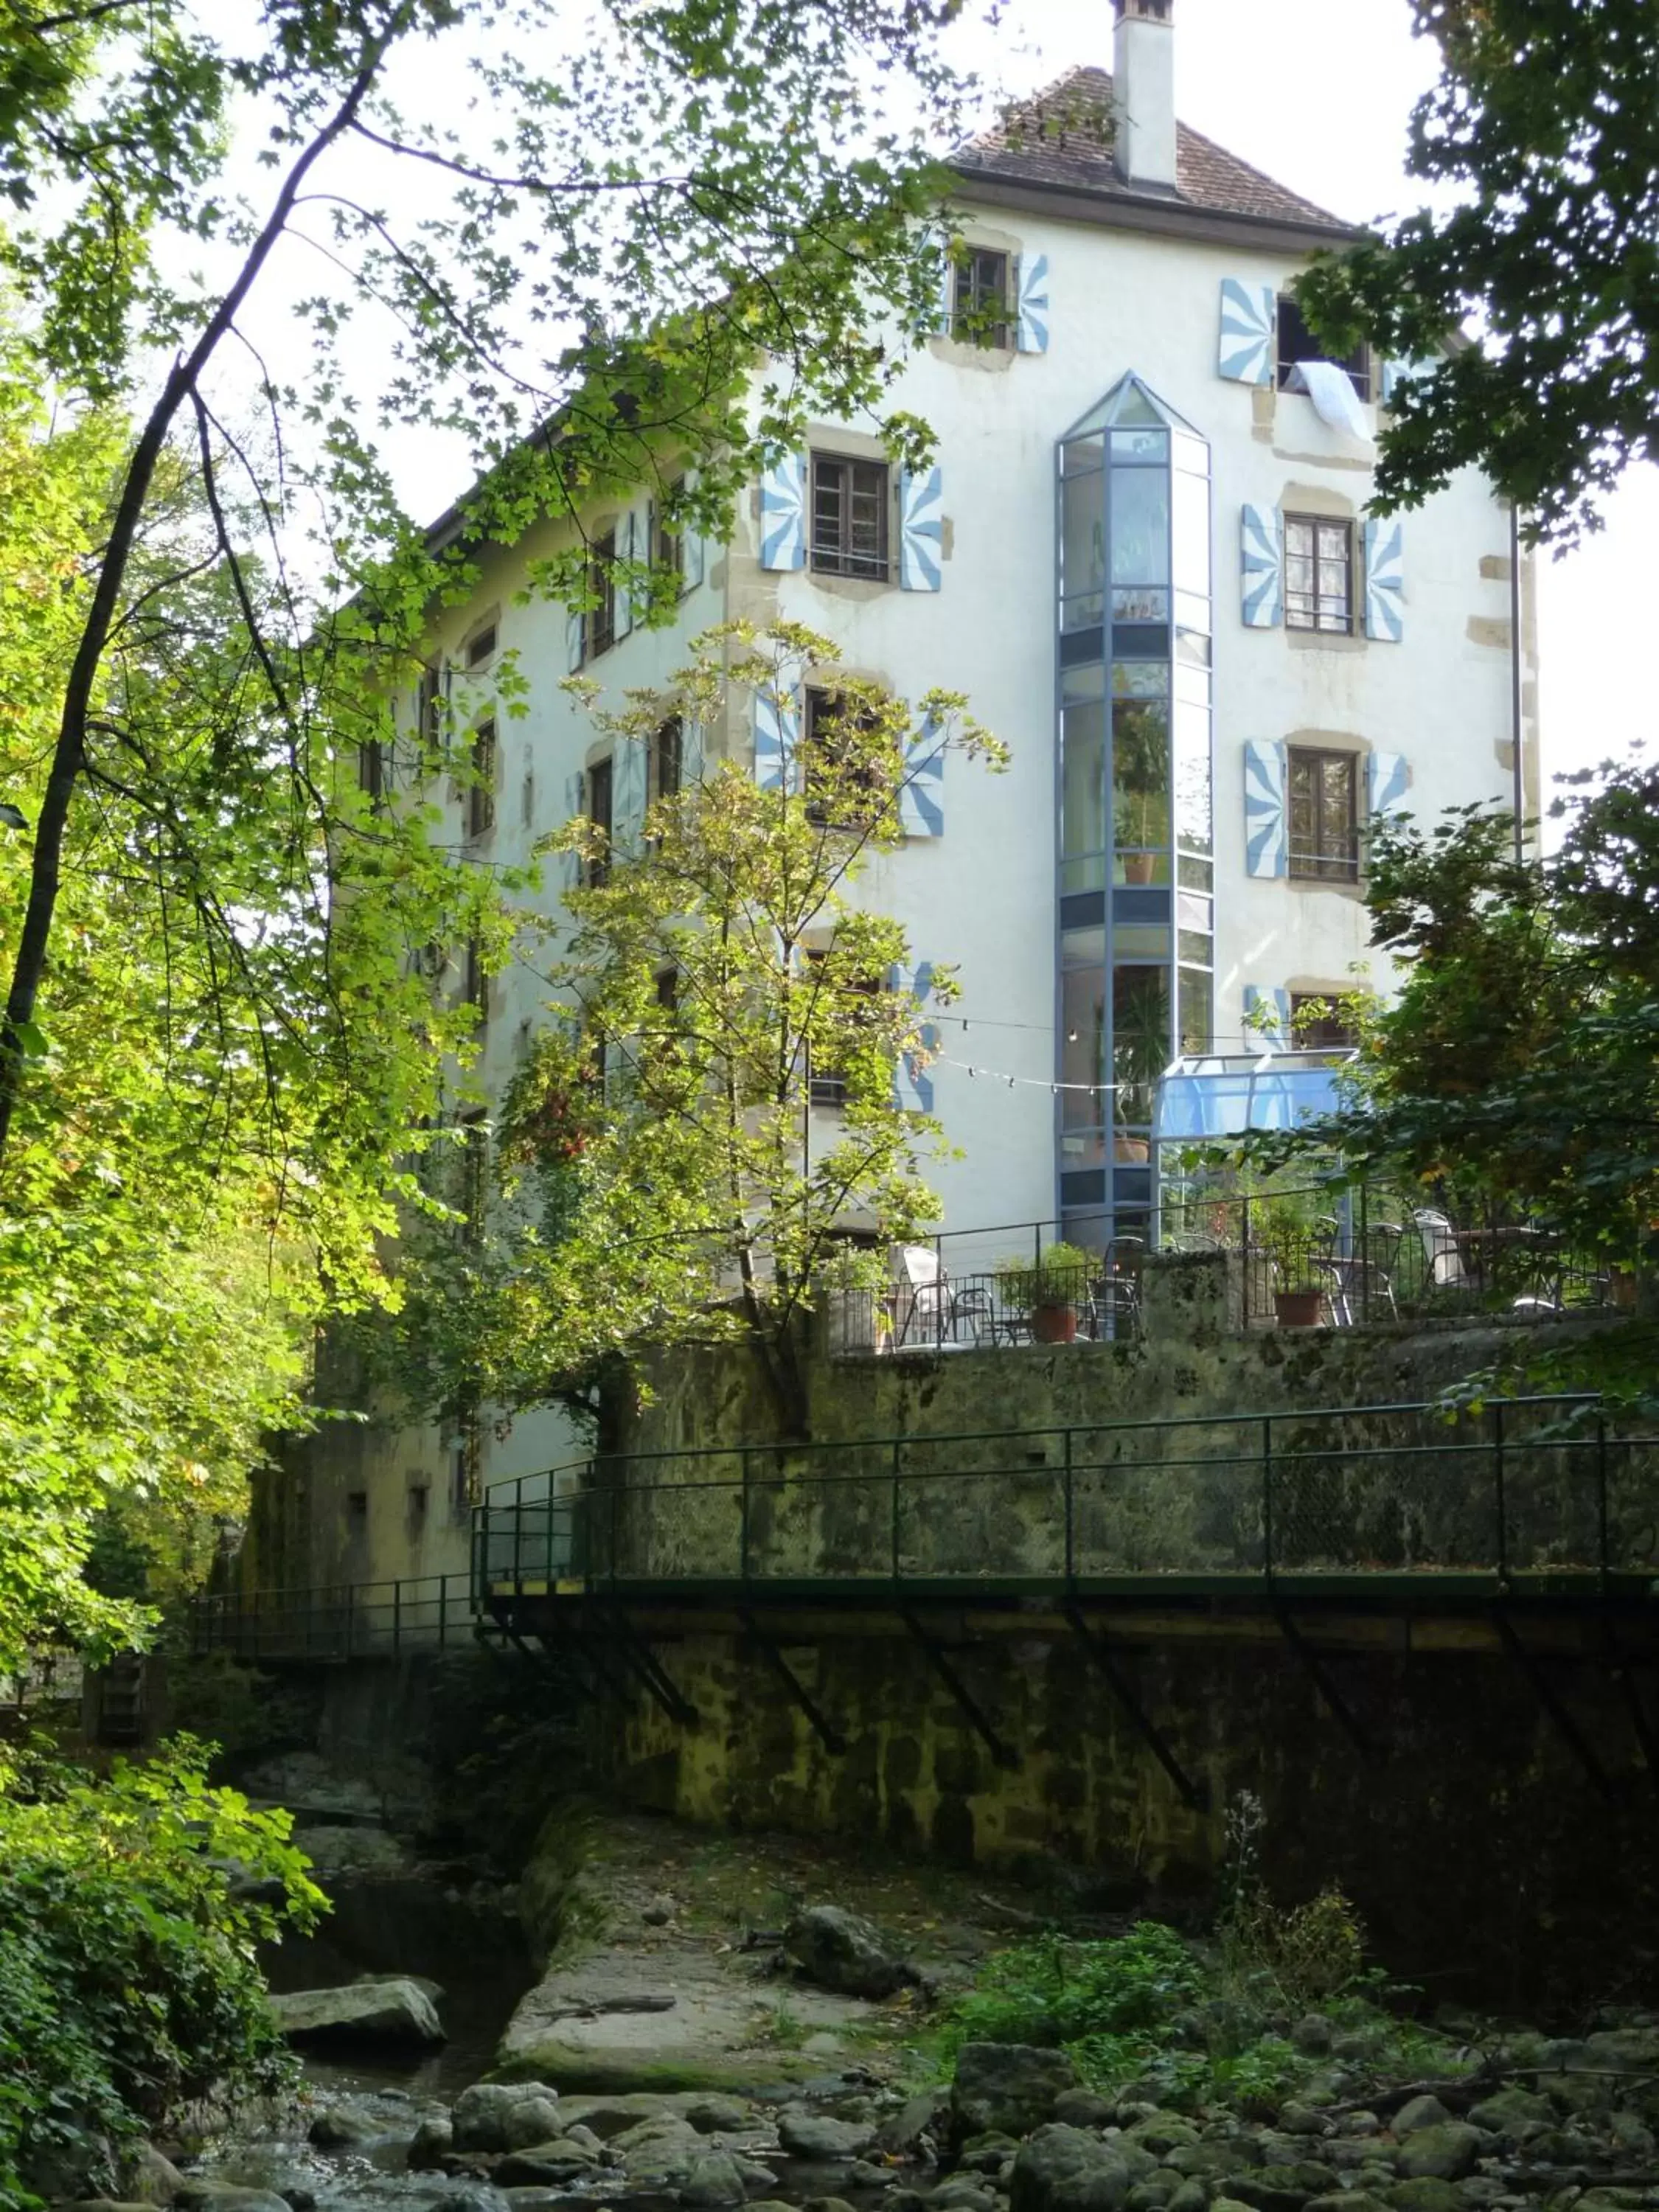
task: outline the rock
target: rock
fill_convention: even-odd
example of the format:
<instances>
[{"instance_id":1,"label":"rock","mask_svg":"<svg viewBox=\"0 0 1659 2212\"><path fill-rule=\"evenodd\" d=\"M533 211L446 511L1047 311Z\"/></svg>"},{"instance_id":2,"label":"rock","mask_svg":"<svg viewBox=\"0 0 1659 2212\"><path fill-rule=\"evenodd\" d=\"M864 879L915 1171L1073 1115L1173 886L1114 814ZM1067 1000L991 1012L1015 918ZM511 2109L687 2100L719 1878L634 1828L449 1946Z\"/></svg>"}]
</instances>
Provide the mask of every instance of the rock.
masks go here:
<instances>
[{"instance_id":1,"label":"rock","mask_svg":"<svg viewBox=\"0 0 1659 2212\"><path fill-rule=\"evenodd\" d=\"M1327 2116L1314 2107L1292 2101L1285 2104L1279 2112L1278 2124L1279 2130L1286 2135L1307 2137L1322 2137L1330 2132L1333 2124Z\"/></svg>"},{"instance_id":2,"label":"rock","mask_svg":"<svg viewBox=\"0 0 1659 2212\"><path fill-rule=\"evenodd\" d=\"M1398 2139L1428 2128L1442 2125L1452 2120L1453 2115L1439 2100L1431 2094L1419 2094L1401 2107L1394 2117L1391 2130Z\"/></svg>"},{"instance_id":3,"label":"rock","mask_svg":"<svg viewBox=\"0 0 1659 2212\"><path fill-rule=\"evenodd\" d=\"M834 2196L822 2196L805 2200L799 2212L854 2212L854 2209L843 2198Z\"/></svg>"},{"instance_id":4,"label":"rock","mask_svg":"<svg viewBox=\"0 0 1659 2212\"><path fill-rule=\"evenodd\" d=\"M972 2172L993 2178L1001 2174L1011 2164L1019 2145L1012 2136L1000 2131L988 2131L967 2140L961 2147L958 2157L959 2168Z\"/></svg>"},{"instance_id":5,"label":"rock","mask_svg":"<svg viewBox=\"0 0 1659 2212\"><path fill-rule=\"evenodd\" d=\"M1062 2124L1088 2129L1102 2128L1116 2123L1117 2109L1115 2102L1091 2090L1079 2087L1066 2091L1056 2099L1053 2107L1053 2118Z\"/></svg>"},{"instance_id":6,"label":"rock","mask_svg":"<svg viewBox=\"0 0 1659 2212\"><path fill-rule=\"evenodd\" d=\"M1499 2091L1474 2107L1468 2116L1471 2124L1514 2142L1532 2128L1553 2123L1554 2109L1546 2098L1511 2086Z\"/></svg>"},{"instance_id":7,"label":"rock","mask_svg":"<svg viewBox=\"0 0 1659 2212\"><path fill-rule=\"evenodd\" d=\"M192 2175L185 2177L177 2201L190 2212L291 2212L286 2199L272 2191L244 2186L210 2178Z\"/></svg>"},{"instance_id":8,"label":"rock","mask_svg":"<svg viewBox=\"0 0 1659 2212\"><path fill-rule=\"evenodd\" d=\"M398 1979L271 1996L269 2001L280 2031L290 2041L302 2043L370 2044L402 2047L426 2047L443 2043L445 2034L432 2002L410 1980Z\"/></svg>"},{"instance_id":9,"label":"rock","mask_svg":"<svg viewBox=\"0 0 1659 2212\"><path fill-rule=\"evenodd\" d=\"M876 2134L876 2148L890 2155L902 2156L914 2155L924 2135L937 2140L951 2106L950 2092L941 2089L928 2090L908 2100L900 2111L881 2124Z\"/></svg>"},{"instance_id":10,"label":"rock","mask_svg":"<svg viewBox=\"0 0 1659 2212\"><path fill-rule=\"evenodd\" d=\"M1381 2131L1382 2124L1377 2114L1366 2109L1360 2109L1341 2115L1336 2123L1340 2134L1346 2136L1365 2137L1375 2136Z\"/></svg>"},{"instance_id":11,"label":"rock","mask_svg":"<svg viewBox=\"0 0 1659 2212\"><path fill-rule=\"evenodd\" d=\"M1020 2146L1010 2179L1010 2212L1119 2212L1128 2193L1130 2177L1127 2167L1113 2148L1094 2136L1061 2123L1042 2125ZM1000 2046L967 2046L963 2056L973 2049L994 2049Z\"/></svg>"},{"instance_id":12,"label":"rock","mask_svg":"<svg viewBox=\"0 0 1659 2212\"><path fill-rule=\"evenodd\" d=\"M689 2176L696 2160L704 2155L707 2147L703 2139L684 2119L671 2112L638 2124L613 2138L613 2148L623 2155L630 2183L677 2189Z\"/></svg>"},{"instance_id":13,"label":"rock","mask_svg":"<svg viewBox=\"0 0 1659 2212\"><path fill-rule=\"evenodd\" d=\"M1167 2170L1159 2170L1144 2179L1133 2183L1126 2201L1126 2212L1163 2212L1179 2189L1187 2185L1182 2178Z\"/></svg>"},{"instance_id":14,"label":"rock","mask_svg":"<svg viewBox=\"0 0 1659 2212\"><path fill-rule=\"evenodd\" d=\"M1165 2155L1164 2165L1185 2177L1199 2179L1231 2175L1260 2161L1260 2150L1254 2140L1249 2137L1235 2142L1205 2142L1177 2147Z\"/></svg>"},{"instance_id":15,"label":"rock","mask_svg":"<svg viewBox=\"0 0 1659 2212\"><path fill-rule=\"evenodd\" d=\"M1336 2032L1334 2023L1325 2015L1314 2011L1296 2022L1290 2031L1290 2039L1297 2049L1309 2055L1323 2056L1331 2051Z\"/></svg>"},{"instance_id":16,"label":"rock","mask_svg":"<svg viewBox=\"0 0 1659 2212\"><path fill-rule=\"evenodd\" d=\"M568 2212L569 2200L565 2191L550 2187L531 2185L514 2185L501 2191L512 2212Z\"/></svg>"},{"instance_id":17,"label":"rock","mask_svg":"<svg viewBox=\"0 0 1659 2212\"><path fill-rule=\"evenodd\" d=\"M508 2115L520 2106L539 2100L557 2112L559 2093L543 2083L528 2081L519 2083L477 2083L463 2092L450 2114L453 2143L457 2148L496 2152L507 2149L506 2124Z\"/></svg>"},{"instance_id":18,"label":"rock","mask_svg":"<svg viewBox=\"0 0 1659 2212\"><path fill-rule=\"evenodd\" d=\"M1234 2172L1226 2178L1223 2193L1235 2201L1253 2208L1255 2212L1302 2212L1302 2208L1314 2197L1328 2193L1334 2177L1324 2168L1316 2169L1312 2176L1294 2166L1273 2166L1253 2172Z\"/></svg>"},{"instance_id":19,"label":"rock","mask_svg":"<svg viewBox=\"0 0 1659 2212\"><path fill-rule=\"evenodd\" d=\"M487 2183L477 2181L465 2184L433 2202L427 2209L427 2212L509 2212L507 2199L501 2190Z\"/></svg>"},{"instance_id":20,"label":"rock","mask_svg":"<svg viewBox=\"0 0 1659 2212\"><path fill-rule=\"evenodd\" d=\"M846 2171L849 2184L861 2189L884 2191L894 2190L897 2177L891 2166L872 2163L866 2159L850 2160Z\"/></svg>"},{"instance_id":21,"label":"rock","mask_svg":"<svg viewBox=\"0 0 1659 2212\"><path fill-rule=\"evenodd\" d=\"M1189 2121L1178 2115L1163 2111L1135 2122L1126 2132L1128 2140L1159 2157L1180 2145L1195 2143L1200 2139L1198 2130Z\"/></svg>"},{"instance_id":22,"label":"rock","mask_svg":"<svg viewBox=\"0 0 1659 2212\"><path fill-rule=\"evenodd\" d=\"M125 2154L123 2162L125 2201L147 2203L156 2208L169 2205L177 2198L184 2181L177 2168L155 2146L143 2142Z\"/></svg>"},{"instance_id":23,"label":"rock","mask_svg":"<svg viewBox=\"0 0 1659 2212\"><path fill-rule=\"evenodd\" d=\"M1388 2212L1388 2208L1382 2198L1359 2190L1334 2192L1326 2197L1310 2200L1304 2212Z\"/></svg>"},{"instance_id":24,"label":"rock","mask_svg":"<svg viewBox=\"0 0 1659 2212\"><path fill-rule=\"evenodd\" d=\"M551 2185L583 2177L594 2172L600 2165L600 2153L566 2138L557 2137L531 2145L517 2147L501 2157L494 2172L494 2178L502 2185Z\"/></svg>"},{"instance_id":25,"label":"rock","mask_svg":"<svg viewBox=\"0 0 1659 2212\"><path fill-rule=\"evenodd\" d=\"M860 2155L873 2145L877 2130L867 2123L844 2121L812 2112L801 2106L790 2106L779 2114L778 2137L784 2151L796 2157L823 2160L845 2159Z\"/></svg>"},{"instance_id":26,"label":"rock","mask_svg":"<svg viewBox=\"0 0 1659 2212\"><path fill-rule=\"evenodd\" d=\"M500 2131L503 2149L515 2151L550 2142L564 2134L564 2124L555 2100L546 2097L530 2097L513 2105L501 2116Z\"/></svg>"},{"instance_id":27,"label":"rock","mask_svg":"<svg viewBox=\"0 0 1659 2212\"><path fill-rule=\"evenodd\" d=\"M1627 2073L1659 2074L1659 2029L1637 2027L1594 2033L1586 2040L1591 2064Z\"/></svg>"},{"instance_id":28,"label":"rock","mask_svg":"<svg viewBox=\"0 0 1659 2212\"><path fill-rule=\"evenodd\" d=\"M675 1911L674 1901L664 1894L652 1899L642 1908L641 1917L646 1925L654 1927L666 1926L673 1920Z\"/></svg>"},{"instance_id":29,"label":"rock","mask_svg":"<svg viewBox=\"0 0 1659 2212\"><path fill-rule=\"evenodd\" d=\"M433 2114L422 2120L416 2130L407 2153L407 2165L411 2171L438 2170L442 2167L444 2157L454 2148L454 2130L448 2114Z\"/></svg>"},{"instance_id":30,"label":"rock","mask_svg":"<svg viewBox=\"0 0 1659 2212\"><path fill-rule=\"evenodd\" d=\"M959 2054L951 2096L955 2132L960 2138L994 2130L1023 2137L1050 2119L1059 2096L1078 2086L1074 2066L1063 2052L1030 2045L979 2042L964 2044Z\"/></svg>"},{"instance_id":31,"label":"rock","mask_svg":"<svg viewBox=\"0 0 1659 2212\"><path fill-rule=\"evenodd\" d=\"M1396 2212L1457 2212L1462 2202L1461 2192L1448 2179L1425 2176L1397 2183L1388 2192L1388 2201Z\"/></svg>"},{"instance_id":32,"label":"rock","mask_svg":"<svg viewBox=\"0 0 1659 2212\"><path fill-rule=\"evenodd\" d=\"M890 1996L912 1978L909 1967L890 1951L878 1929L867 1920L834 1905L814 1905L794 1914L785 1929L785 1954L806 1978L832 1991L859 1997L880 1998Z\"/></svg>"},{"instance_id":33,"label":"rock","mask_svg":"<svg viewBox=\"0 0 1659 2212\"><path fill-rule=\"evenodd\" d=\"M971 2177L958 2176L941 2184L929 2193L927 2202L934 2212L994 2212L995 2193L986 2181Z\"/></svg>"},{"instance_id":34,"label":"rock","mask_svg":"<svg viewBox=\"0 0 1659 2212\"><path fill-rule=\"evenodd\" d=\"M1180 2181L1176 2192L1168 2201L1164 2212L1205 2212L1208 2200L1207 2192L1202 2182L1194 2178L1183 2178Z\"/></svg>"},{"instance_id":35,"label":"rock","mask_svg":"<svg viewBox=\"0 0 1659 2212\"><path fill-rule=\"evenodd\" d=\"M1480 2130L1468 2124L1453 2121L1425 2127L1413 2133L1401 2147L1395 2163L1404 2179L1458 2179L1473 2170L1484 2141ZM1419 2207L1416 2212L1427 2212L1427 2208Z\"/></svg>"},{"instance_id":36,"label":"rock","mask_svg":"<svg viewBox=\"0 0 1659 2212\"><path fill-rule=\"evenodd\" d=\"M688 2097L681 2105L681 2114L691 2127L704 2134L740 2131L750 2125L754 2117L752 2106L739 2097L714 2094Z\"/></svg>"},{"instance_id":37,"label":"rock","mask_svg":"<svg viewBox=\"0 0 1659 2212\"><path fill-rule=\"evenodd\" d=\"M681 2203L690 2207L714 2208L744 2203L747 2195L747 2185L739 2162L727 2151L706 2148L692 2164L678 2191Z\"/></svg>"},{"instance_id":38,"label":"rock","mask_svg":"<svg viewBox=\"0 0 1659 2212\"><path fill-rule=\"evenodd\" d=\"M345 2148L383 2140L398 2131L384 2115L350 2103L325 2106L313 2117L307 2132L310 2142L322 2148Z\"/></svg>"}]
</instances>

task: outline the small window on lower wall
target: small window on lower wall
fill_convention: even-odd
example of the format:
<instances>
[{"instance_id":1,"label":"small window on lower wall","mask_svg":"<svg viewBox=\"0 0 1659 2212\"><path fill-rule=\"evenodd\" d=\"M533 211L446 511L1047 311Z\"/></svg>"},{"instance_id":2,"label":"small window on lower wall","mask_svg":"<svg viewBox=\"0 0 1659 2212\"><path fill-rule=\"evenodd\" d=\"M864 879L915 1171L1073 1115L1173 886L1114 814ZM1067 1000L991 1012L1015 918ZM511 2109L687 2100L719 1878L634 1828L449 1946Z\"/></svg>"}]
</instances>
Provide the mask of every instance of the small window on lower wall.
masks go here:
<instances>
[{"instance_id":1,"label":"small window on lower wall","mask_svg":"<svg viewBox=\"0 0 1659 2212\"><path fill-rule=\"evenodd\" d=\"M1292 993L1291 997L1291 1041L1296 1048L1308 1050L1339 1050L1350 1048L1358 1042L1354 1025L1342 1016L1337 995L1322 993Z\"/></svg>"},{"instance_id":2,"label":"small window on lower wall","mask_svg":"<svg viewBox=\"0 0 1659 2212\"><path fill-rule=\"evenodd\" d=\"M1284 516L1285 574L1284 583L1284 618L1288 629L1347 635L1353 629L1353 534L1352 523L1346 520L1288 514Z\"/></svg>"},{"instance_id":3,"label":"small window on lower wall","mask_svg":"<svg viewBox=\"0 0 1659 2212\"><path fill-rule=\"evenodd\" d=\"M1291 746L1287 749L1286 789L1289 877L1295 878L1352 883L1359 878L1358 788L1359 758L1356 754Z\"/></svg>"},{"instance_id":4,"label":"small window on lower wall","mask_svg":"<svg viewBox=\"0 0 1659 2212\"><path fill-rule=\"evenodd\" d=\"M951 335L958 340L987 348L1006 349L1011 340L1006 314L1009 297L1009 256L1004 252L973 247L954 268Z\"/></svg>"}]
</instances>

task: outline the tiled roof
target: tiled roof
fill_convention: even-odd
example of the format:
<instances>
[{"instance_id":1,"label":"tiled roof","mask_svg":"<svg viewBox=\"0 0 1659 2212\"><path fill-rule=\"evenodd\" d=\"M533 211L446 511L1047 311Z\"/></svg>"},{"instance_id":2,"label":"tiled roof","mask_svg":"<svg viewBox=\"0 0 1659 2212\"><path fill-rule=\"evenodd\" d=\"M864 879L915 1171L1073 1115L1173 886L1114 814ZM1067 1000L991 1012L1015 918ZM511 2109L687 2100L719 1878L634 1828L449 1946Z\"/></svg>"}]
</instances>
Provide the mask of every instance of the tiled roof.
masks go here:
<instances>
[{"instance_id":1,"label":"tiled roof","mask_svg":"<svg viewBox=\"0 0 1659 2212\"><path fill-rule=\"evenodd\" d=\"M1109 142L1114 81L1107 70L1079 65L1028 100L1012 105L996 125L958 149L952 165L963 178L1078 189L1178 207L1346 233L1353 227L1260 172L1184 123L1177 124L1177 186L1174 192L1127 184L1116 171Z\"/></svg>"}]
</instances>

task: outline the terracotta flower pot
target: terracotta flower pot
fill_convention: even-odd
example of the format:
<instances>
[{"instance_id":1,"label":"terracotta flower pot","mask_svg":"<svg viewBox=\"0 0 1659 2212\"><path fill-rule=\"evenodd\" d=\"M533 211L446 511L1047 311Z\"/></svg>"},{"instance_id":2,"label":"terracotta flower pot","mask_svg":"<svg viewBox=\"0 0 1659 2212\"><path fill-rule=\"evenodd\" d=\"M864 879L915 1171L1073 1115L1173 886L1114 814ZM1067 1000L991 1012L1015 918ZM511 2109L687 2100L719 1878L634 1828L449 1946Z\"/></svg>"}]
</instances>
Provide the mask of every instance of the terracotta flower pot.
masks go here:
<instances>
[{"instance_id":1,"label":"terracotta flower pot","mask_svg":"<svg viewBox=\"0 0 1659 2212\"><path fill-rule=\"evenodd\" d=\"M1288 1328L1310 1328L1318 1326L1322 1294L1318 1289L1280 1291L1274 1292L1276 1317L1279 1326Z\"/></svg>"},{"instance_id":2,"label":"terracotta flower pot","mask_svg":"<svg viewBox=\"0 0 1659 2212\"><path fill-rule=\"evenodd\" d=\"M1077 1315L1074 1306L1067 1302L1034 1304L1030 1316L1031 1332L1035 1341L1050 1344L1067 1344L1074 1341L1077 1329Z\"/></svg>"}]
</instances>

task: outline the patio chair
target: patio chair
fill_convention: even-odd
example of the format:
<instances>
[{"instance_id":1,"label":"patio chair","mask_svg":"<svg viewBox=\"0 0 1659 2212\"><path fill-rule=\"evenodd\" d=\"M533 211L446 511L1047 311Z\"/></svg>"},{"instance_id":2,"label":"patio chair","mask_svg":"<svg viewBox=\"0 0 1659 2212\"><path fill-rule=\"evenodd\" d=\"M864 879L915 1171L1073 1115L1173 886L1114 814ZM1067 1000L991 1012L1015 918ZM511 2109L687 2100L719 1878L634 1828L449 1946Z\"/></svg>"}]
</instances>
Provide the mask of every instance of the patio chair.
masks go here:
<instances>
[{"instance_id":1,"label":"patio chair","mask_svg":"<svg viewBox=\"0 0 1659 2212\"><path fill-rule=\"evenodd\" d=\"M940 1255L933 1245L907 1245L898 1248L903 1282L910 1295L902 1304L896 1342L940 1340L951 1334L951 1304L949 1283Z\"/></svg>"},{"instance_id":2,"label":"patio chair","mask_svg":"<svg viewBox=\"0 0 1659 2212\"><path fill-rule=\"evenodd\" d=\"M1436 1288L1468 1291L1473 1287L1471 1276L1464 1261L1458 1234L1449 1217L1443 1212L1425 1208L1414 1210L1411 1219L1422 1241L1428 1266L1430 1284Z\"/></svg>"}]
</instances>

